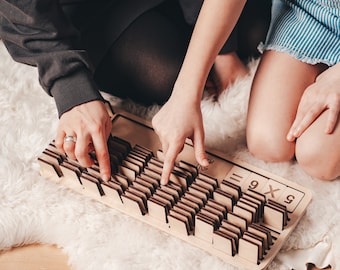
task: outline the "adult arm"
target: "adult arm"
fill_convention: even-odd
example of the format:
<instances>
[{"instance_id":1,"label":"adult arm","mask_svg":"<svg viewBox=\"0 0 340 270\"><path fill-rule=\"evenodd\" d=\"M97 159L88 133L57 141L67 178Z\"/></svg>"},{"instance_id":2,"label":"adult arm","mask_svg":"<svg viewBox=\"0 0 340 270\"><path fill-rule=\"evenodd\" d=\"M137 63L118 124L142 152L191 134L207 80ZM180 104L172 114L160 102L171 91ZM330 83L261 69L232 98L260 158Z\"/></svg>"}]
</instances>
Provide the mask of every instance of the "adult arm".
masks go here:
<instances>
[{"instance_id":1,"label":"adult arm","mask_svg":"<svg viewBox=\"0 0 340 270\"><path fill-rule=\"evenodd\" d=\"M154 117L152 121L153 126L160 139L164 156L164 165L160 183L165 184L168 182L171 171L178 155L183 149L186 138L190 138L194 144L195 158L200 165L206 167L208 164L204 143L204 134L203 121L200 106L201 99L206 79L216 57L222 46L232 31L243 9L246 0L232 0L228 1L214 0L208 0L204 2L194 29L185 59L177 79L171 96L168 101Z\"/></svg>"},{"instance_id":2,"label":"adult arm","mask_svg":"<svg viewBox=\"0 0 340 270\"><path fill-rule=\"evenodd\" d=\"M96 87L92 77L91 65L86 52L80 45L78 32L69 22L63 13L57 0L8 1L0 0L0 36L13 59L19 62L38 67L39 81L43 89L50 95L54 97L60 118L56 141L58 148L65 150L68 155L77 159L84 166L90 166L93 161L88 157L89 146L94 145L103 177L107 179L110 174L110 166L106 140L110 130L110 121L100 94ZM64 144L63 138L68 135L77 136L76 146L69 142Z\"/></svg>"},{"instance_id":3,"label":"adult arm","mask_svg":"<svg viewBox=\"0 0 340 270\"><path fill-rule=\"evenodd\" d=\"M78 32L69 22L63 13L57 0L9 1L0 0L0 36L13 59L19 62L38 67L40 85L45 91L55 99L58 108L59 116L77 105L93 100L103 99L102 98L96 87L92 78L91 65L86 52L80 45Z\"/></svg>"}]
</instances>

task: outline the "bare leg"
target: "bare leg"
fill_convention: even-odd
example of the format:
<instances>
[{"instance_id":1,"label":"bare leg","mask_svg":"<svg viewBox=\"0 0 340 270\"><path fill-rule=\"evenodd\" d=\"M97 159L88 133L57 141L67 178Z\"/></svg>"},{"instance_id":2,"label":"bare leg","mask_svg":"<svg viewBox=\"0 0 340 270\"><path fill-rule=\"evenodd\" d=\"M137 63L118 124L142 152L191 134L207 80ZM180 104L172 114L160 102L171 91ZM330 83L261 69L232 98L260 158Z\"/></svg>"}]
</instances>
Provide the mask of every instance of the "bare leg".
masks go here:
<instances>
[{"instance_id":1,"label":"bare leg","mask_svg":"<svg viewBox=\"0 0 340 270\"><path fill-rule=\"evenodd\" d=\"M249 71L247 67L244 63L248 63L249 59L260 57L257 47L260 42L265 40L269 25L271 10L271 0L248 0L237 24L235 31L237 41L232 41L228 44L234 42L235 50L228 53L224 49L217 57L214 64L214 72L217 78L214 78L215 84L217 84L217 94L219 95L239 78L241 78L247 75Z\"/></svg>"},{"instance_id":2,"label":"bare leg","mask_svg":"<svg viewBox=\"0 0 340 270\"><path fill-rule=\"evenodd\" d=\"M332 134L328 134L324 133L328 111L326 109L314 122L296 141L296 158L301 167L310 175L323 180L332 180L339 176L340 176L340 119L338 119L337 126Z\"/></svg>"},{"instance_id":3,"label":"bare leg","mask_svg":"<svg viewBox=\"0 0 340 270\"><path fill-rule=\"evenodd\" d=\"M248 74L248 70L244 63L240 59L236 53L237 52L233 52L226 54L221 54L216 57L214 64L214 70L215 82L217 83L218 95L230 85L235 82L238 78L242 78Z\"/></svg>"},{"instance_id":4,"label":"bare leg","mask_svg":"<svg viewBox=\"0 0 340 270\"><path fill-rule=\"evenodd\" d=\"M280 162L291 160L295 154L295 143L286 140L287 134L294 120L300 98L307 86L314 82L316 77L321 71L319 66L313 66L299 61L287 54L273 51L266 51L261 60L253 82L250 98L247 125L247 141L250 152L255 156L265 161Z\"/></svg>"}]
</instances>

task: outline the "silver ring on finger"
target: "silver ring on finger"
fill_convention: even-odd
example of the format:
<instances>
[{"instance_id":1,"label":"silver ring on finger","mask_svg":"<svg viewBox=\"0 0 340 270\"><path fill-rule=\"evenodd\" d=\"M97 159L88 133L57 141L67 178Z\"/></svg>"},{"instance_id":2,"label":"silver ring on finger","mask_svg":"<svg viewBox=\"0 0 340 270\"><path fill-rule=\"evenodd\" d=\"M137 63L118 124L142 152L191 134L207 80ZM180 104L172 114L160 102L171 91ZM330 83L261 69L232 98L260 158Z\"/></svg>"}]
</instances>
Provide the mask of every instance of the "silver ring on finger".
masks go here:
<instances>
[{"instance_id":1,"label":"silver ring on finger","mask_svg":"<svg viewBox=\"0 0 340 270\"><path fill-rule=\"evenodd\" d=\"M72 136L66 136L64 139L65 144L67 142L72 142L76 143L76 139L77 141L76 137Z\"/></svg>"}]
</instances>

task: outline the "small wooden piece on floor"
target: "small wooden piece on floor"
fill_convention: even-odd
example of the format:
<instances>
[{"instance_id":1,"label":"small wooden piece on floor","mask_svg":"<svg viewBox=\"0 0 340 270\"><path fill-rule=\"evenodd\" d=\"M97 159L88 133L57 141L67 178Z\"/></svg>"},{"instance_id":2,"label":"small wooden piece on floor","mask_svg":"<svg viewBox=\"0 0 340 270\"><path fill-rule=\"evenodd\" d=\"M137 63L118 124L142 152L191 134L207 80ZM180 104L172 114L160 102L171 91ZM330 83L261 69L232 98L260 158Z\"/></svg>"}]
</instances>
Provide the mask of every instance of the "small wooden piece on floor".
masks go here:
<instances>
[{"instance_id":1,"label":"small wooden piece on floor","mask_svg":"<svg viewBox=\"0 0 340 270\"><path fill-rule=\"evenodd\" d=\"M323 268L319 268L313 263L307 263L306 266L307 268L305 269L310 270L332 270L332 269L331 265L329 265Z\"/></svg>"}]
</instances>

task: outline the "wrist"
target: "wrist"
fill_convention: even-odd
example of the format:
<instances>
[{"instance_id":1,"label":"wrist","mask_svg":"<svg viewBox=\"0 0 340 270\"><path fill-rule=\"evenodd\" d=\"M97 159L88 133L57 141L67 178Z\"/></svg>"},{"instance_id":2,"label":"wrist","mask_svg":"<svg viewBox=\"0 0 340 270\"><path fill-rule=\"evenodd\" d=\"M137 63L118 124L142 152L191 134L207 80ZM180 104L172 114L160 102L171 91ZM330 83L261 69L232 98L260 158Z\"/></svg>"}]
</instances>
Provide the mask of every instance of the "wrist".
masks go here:
<instances>
[{"instance_id":1,"label":"wrist","mask_svg":"<svg viewBox=\"0 0 340 270\"><path fill-rule=\"evenodd\" d=\"M173 89L171 96L172 99L175 99L193 103L197 103L201 101L205 83L200 81L201 80L191 79L192 77L187 76L188 79L182 79L179 76L175 83Z\"/></svg>"},{"instance_id":2,"label":"wrist","mask_svg":"<svg viewBox=\"0 0 340 270\"><path fill-rule=\"evenodd\" d=\"M79 71L69 76L55 80L55 81L50 91L51 95L54 97L57 107L59 117L64 113L79 105L95 100L99 100L103 101L103 97L101 95L94 82L86 71Z\"/></svg>"}]
</instances>

